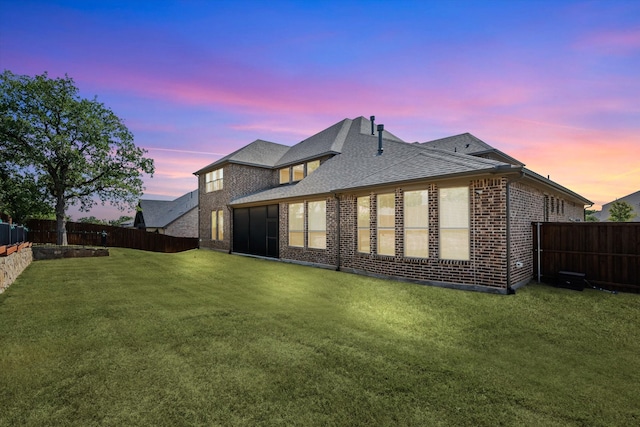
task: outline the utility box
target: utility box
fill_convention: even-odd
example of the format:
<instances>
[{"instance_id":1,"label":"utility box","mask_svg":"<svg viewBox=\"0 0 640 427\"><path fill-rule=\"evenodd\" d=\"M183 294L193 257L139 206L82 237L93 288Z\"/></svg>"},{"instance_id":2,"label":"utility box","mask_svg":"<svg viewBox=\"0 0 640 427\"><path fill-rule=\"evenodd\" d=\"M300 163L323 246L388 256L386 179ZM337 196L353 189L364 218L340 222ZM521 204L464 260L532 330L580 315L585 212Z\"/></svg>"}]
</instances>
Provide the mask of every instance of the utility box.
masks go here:
<instances>
[{"instance_id":1,"label":"utility box","mask_svg":"<svg viewBox=\"0 0 640 427\"><path fill-rule=\"evenodd\" d=\"M564 271L559 271L557 276L556 283L556 287L558 287L581 291L583 291L585 286L585 273L570 272Z\"/></svg>"}]
</instances>

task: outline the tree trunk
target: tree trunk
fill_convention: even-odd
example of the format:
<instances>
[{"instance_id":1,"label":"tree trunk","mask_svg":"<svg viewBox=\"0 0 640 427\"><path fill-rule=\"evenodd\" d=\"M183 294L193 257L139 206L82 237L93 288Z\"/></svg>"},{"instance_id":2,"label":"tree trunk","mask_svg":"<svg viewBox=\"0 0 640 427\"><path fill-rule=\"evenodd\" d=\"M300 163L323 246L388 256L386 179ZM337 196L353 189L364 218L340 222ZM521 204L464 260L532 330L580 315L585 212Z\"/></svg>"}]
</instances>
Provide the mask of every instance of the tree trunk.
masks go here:
<instances>
[{"instance_id":1,"label":"tree trunk","mask_svg":"<svg viewBox=\"0 0 640 427\"><path fill-rule=\"evenodd\" d=\"M66 229L65 213L66 211L66 202L62 196L58 196L56 204L56 217L57 245L67 246L68 245Z\"/></svg>"}]
</instances>

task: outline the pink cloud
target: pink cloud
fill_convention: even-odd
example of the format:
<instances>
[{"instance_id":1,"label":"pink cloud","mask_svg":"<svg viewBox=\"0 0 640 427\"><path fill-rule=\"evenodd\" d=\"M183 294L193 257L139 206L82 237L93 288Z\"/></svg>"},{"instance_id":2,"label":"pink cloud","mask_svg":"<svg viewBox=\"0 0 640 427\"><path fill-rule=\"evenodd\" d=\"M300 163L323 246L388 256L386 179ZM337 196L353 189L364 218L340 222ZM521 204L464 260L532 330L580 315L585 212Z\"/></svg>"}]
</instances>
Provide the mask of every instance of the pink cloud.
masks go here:
<instances>
[{"instance_id":1,"label":"pink cloud","mask_svg":"<svg viewBox=\"0 0 640 427\"><path fill-rule=\"evenodd\" d=\"M141 147L153 153L158 151L170 153L178 153L190 155L197 155L220 156L224 156L229 153L206 152L202 151L197 151L178 149L172 149L153 147Z\"/></svg>"},{"instance_id":2,"label":"pink cloud","mask_svg":"<svg viewBox=\"0 0 640 427\"><path fill-rule=\"evenodd\" d=\"M640 189L640 171L637 160L640 156L640 138L637 134L602 130L589 130L518 120L495 120L475 135L499 149L526 163L528 168L544 176L550 175L551 179L593 201L596 208L605 203Z\"/></svg>"},{"instance_id":3,"label":"pink cloud","mask_svg":"<svg viewBox=\"0 0 640 427\"><path fill-rule=\"evenodd\" d=\"M581 49L595 50L605 54L624 54L640 50L640 29L622 29L618 30L610 30L589 34L578 41L574 47Z\"/></svg>"}]
</instances>

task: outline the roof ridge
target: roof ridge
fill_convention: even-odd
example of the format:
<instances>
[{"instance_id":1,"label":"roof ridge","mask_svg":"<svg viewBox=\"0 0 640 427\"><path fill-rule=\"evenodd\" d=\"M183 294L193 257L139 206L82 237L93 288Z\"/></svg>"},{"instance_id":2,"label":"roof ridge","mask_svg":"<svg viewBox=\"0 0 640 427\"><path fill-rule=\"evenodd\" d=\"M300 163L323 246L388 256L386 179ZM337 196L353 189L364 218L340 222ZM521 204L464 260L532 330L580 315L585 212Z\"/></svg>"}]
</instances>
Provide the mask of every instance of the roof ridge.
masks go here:
<instances>
[{"instance_id":1,"label":"roof ridge","mask_svg":"<svg viewBox=\"0 0 640 427\"><path fill-rule=\"evenodd\" d=\"M353 124L353 119L348 119L343 120L343 124L334 141L330 148L337 152L341 152L347 136Z\"/></svg>"},{"instance_id":2,"label":"roof ridge","mask_svg":"<svg viewBox=\"0 0 640 427\"><path fill-rule=\"evenodd\" d=\"M456 138L467 135L477 140L482 141L469 132L464 132L462 133L448 136L431 140L423 142L426 143L430 143L439 141L443 140Z\"/></svg>"},{"instance_id":3,"label":"roof ridge","mask_svg":"<svg viewBox=\"0 0 640 427\"><path fill-rule=\"evenodd\" d=\"M484 164L490 164L494 165L495 162L503 164L509 164L498 160L489 159L475 156L470 154L459 152L454 152L447 150L439 148L425 146L415 145L410 146L415 147L421 150L421 155L426 155L430 156L435 153L433 151L437 152L439 158L443 158L447 161L452 161L448 159L452 157L457 158L462 158ZM453 163L460 164L462 163L454 162Z\"/></svg>"},{"instance_id":4,"label":"roof ridge","mask_svg":"<svg viewBox=\"0 0 640 427\"><path fill-rule=\"evenodd\" d=\"M476 144L479 145L487 150L496 150L496 148L472 134L469 132L465 132L460 134L459 134L419 143L419 144L424 145L430 145L448 144L452 141L463 138L468 138Z\"/></svg>"}]
</instances>

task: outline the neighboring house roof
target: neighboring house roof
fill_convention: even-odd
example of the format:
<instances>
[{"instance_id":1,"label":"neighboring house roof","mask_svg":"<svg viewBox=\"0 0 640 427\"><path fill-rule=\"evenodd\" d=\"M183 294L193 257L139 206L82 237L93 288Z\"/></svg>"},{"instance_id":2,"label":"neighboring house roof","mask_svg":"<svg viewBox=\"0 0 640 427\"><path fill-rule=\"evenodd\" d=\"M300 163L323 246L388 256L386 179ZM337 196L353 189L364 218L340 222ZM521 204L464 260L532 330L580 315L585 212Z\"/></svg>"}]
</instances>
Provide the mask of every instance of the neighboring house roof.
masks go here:
<instances>
[{"instance_id":1,"label":"neighboring house roof","mask_svg":"<svg viewBox=\"0 0 640 427\"><path fill-rule=\"evenodd\" d=\"M172 201L141 199L139 203L142 220L140 221L137 214L135 226L142 225L147 228L164 228L182 216L198 206L198 190L194 190Z\"/></svg>"},{"instance_id":2,"label":"neighboring house roof","mask_svg":"<svg viewBox=\"0 0 640 427\"><path fill-rule=\"evenodd\" d=\"M638 191L625 196L608 203L604 204L601 211L594 214L600 221L608 221L610 215L609 211L612 205L616 201L623 201L627 203L632 206L636 215L631 221L634 222L640 222L640 191Z\"/></svg>"},{"instance_id":3,"label":"neighboring house roof","mask_svg":"<svg viewBox=\"0 0 640 427\"><path fill-rule=\"evenodd\" d=\"M494 159L521 166L524 166L525 164L514 158L491 146L468 132L463 134L452 136L418 144L426 147L435 148L477 156L488 156Z\"/></svg>"},{"instance_id":4,"label":"neighboring house roof","mask_svg":"<svg viewBox=\"0 0 640 427\"><path fill-rule=\"evenodd\" d=\"M217 167L226 163L234 163L269 168L273 167L276 163L291 147L284 145L259 139L212 163L194 173L198 175L204 172L207 172Z\"/></svg>"}]
</instances>

